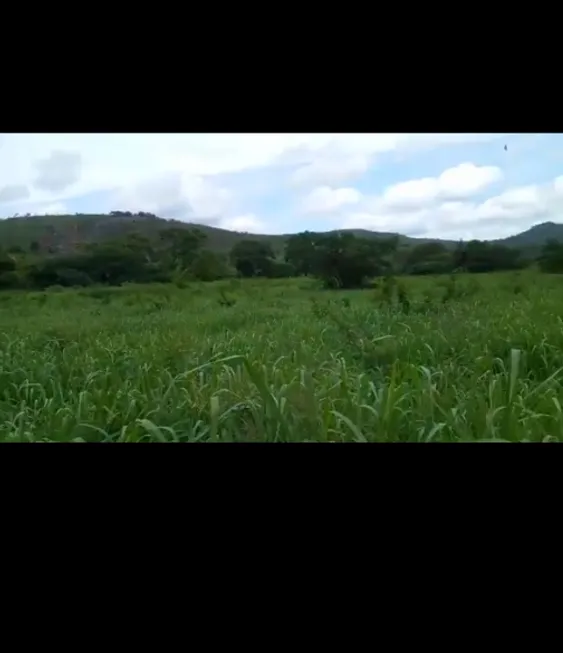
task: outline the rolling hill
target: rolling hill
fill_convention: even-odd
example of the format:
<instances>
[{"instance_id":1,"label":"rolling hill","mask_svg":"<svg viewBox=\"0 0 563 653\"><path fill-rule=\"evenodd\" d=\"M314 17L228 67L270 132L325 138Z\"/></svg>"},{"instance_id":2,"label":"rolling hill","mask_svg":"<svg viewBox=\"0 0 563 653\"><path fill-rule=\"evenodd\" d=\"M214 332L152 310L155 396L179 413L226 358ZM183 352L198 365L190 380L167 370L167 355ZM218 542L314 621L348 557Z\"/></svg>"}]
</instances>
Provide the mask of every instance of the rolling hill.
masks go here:
<instances>
[{"instance_id":1,"label":"rolling hill","mask_svg":"<svg viewBox=\"0 0 563 653\"><path fill-rule=\"evenodd\" d=\"M264 235L235 232L220 228L159 218L150 214L134 214L119 212L108 215L85 214L69 215L52 215L8 218L0 220L0 248L10 249L17 246L27 251L35 241L43 251L48 249L53 252L72 252L78 245L118 238L133 233L138 233L150 239L156 238L159 231L165 228L188 228L199 227L207 236L206 247L221 252L228 252L235 243L243 239L267 240L276 252L281 253L285 242L289 235ZM563 241L563 224L548 222L534 226L521 233L493 242L515 247L540 247L548 238ZM371 238L380 238L398 236L402 245L409 246L431 241L431 239L413 238L399 234L376 232L364 230L347 230L359 236ZM453 246L456 242L441 240L447 246Z\"/></svg>"},{"instance_id":2,"label":"rolling hill","mask_svg":"<svg viewBox=\"0 0 563 653\"><path fill-rule=\"evenodd\" d=\"M538 247L542 245L548 240L553 239L559 241L563 241L563 224L551 222L545 222L534 226L527 230L512 236L500 240L494 241L507 246L522 248L531 247Z\"/></svg>"}]
</instances>

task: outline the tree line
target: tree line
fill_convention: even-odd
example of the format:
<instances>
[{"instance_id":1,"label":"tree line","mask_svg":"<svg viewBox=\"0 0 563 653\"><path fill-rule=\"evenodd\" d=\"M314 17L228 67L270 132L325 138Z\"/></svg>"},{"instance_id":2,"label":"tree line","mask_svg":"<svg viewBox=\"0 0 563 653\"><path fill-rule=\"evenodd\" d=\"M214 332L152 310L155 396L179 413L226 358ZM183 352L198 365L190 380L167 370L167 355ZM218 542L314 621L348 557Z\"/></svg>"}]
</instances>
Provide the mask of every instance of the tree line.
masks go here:
<instances>
[{"instance_id":1,"label":"tree line","mask_svg":"<svg viewBox=\"0 0 563 653\"><path fill-rule=\"evenodd\" d=\"M485 241L461 242L452 249L439 242L428 242L409 247L400 246L398 238L363 238L348 232L321 233L305 232L287 238L282 258L277 257L270 243L264 240L241 240L234 245L229 254L224 255L206 248L206 235L200 229L164 228L153 241L137 233L111 241L79 245L75 252L68 254L42 252L35 241L26 251L19 247L0 252L0 288L27 288L42 289L52 286L86 286L96 284L119 285L125 282L174 282L179 283L191 280L211 281L231 276L276 278L306 276L317 278L328 288L359 288L375 277L386 275L435 275L462 271L480 273L520 269L536 263L543 272L563 273L563 244L555 241L546 242L538 257L517 249Z\"/></svg>"},{"instance_id":2,"label":"tree line","mask_svg":"<svg viewBox=\"0 0 563 653\"><path fill-rule=\"evenodd\" d=\"M409 247L402 247L398 237L388 238L371 238L359 237L350 232L317 233L305 232L288 237L285 246L283 263L277 260L268 242L246 241L238 243L231 252L232 261L241 276L310 276L320 279L327 288L360 288L372 278L385 275L429 275L450 274L454 272L481 273L517 270L537 264L543 272L563 273L563 243L548 240L537 256L532 249L519 249L492 242L475 240L459 243L453 249L437 241L429 241Z\"/></svg>"}]
</instances>

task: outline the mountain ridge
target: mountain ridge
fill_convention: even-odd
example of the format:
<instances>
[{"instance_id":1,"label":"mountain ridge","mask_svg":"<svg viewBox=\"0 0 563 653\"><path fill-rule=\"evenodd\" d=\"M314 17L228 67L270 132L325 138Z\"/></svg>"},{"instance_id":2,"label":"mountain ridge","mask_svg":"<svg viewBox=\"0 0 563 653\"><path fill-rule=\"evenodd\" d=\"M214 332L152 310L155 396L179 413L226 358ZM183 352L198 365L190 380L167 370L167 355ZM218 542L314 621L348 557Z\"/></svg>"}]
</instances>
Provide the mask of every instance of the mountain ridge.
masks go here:
<instances>
[{"instance_id":1,"label":"mountain ridge","mask_svg":"<svg viewBox=\"0 0 563 653\"><path fill-rule=\"evenodd\" d=\"M113 212L109 214L89 214L26 216L0 219L0 248L8 249L16 247L28 250L35 241L40 250L64 253L71 252L84 243L97 242L125 236L132 233L138 233L150 239L156 237L163 228L199 228L207 237L206 246L216 251L228 252L236 242L245 239L268 241L276 252L281 253L285 242L292 234L269 235L233 231L209 225L165 219L148 213ZM486 241L513 247L540 247L548 239L563 241L563 224L549 221L534 225L528 229L508 237ZM348 232L367 238L398 237L401 246L410 246L430 242L439 242L449 247L454 247L457 241L437 238L423 238L411 237L395 232L379 232L361 229L335 229L324 233Z\"/></svg>"}]
</instances>

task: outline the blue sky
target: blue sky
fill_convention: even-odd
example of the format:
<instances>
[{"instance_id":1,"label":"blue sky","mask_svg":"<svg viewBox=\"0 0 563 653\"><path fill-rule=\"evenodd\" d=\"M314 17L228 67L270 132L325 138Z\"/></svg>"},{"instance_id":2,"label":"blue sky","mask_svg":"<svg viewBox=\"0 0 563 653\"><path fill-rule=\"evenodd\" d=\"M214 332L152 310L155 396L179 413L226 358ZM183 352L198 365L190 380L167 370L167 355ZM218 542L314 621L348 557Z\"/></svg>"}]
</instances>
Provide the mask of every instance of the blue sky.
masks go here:
<instances>
[{"instance_id":1,"label":"blue sky","mask_svg":"<svg viewBox=\"0 0 563 653\"><path fill-rule=\"evenodd\" d=\"M0 143L0 216L51 213L103 213L114 209L150 211L160 216L255 233L287 233L350 227L448 238L493 238L506 236L547 220L563 221L563 134L1 134Z\"/></svg>"}]
</instances>

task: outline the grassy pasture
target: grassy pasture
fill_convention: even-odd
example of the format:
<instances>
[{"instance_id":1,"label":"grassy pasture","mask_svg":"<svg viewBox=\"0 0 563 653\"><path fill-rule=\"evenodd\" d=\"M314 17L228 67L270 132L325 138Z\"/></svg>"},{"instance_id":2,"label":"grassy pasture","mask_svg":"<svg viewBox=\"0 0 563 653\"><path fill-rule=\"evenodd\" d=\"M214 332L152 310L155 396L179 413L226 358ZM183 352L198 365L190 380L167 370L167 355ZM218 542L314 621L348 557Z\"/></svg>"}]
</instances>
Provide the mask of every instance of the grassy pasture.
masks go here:
<instances>
[{"instance_id":1,"label":"grassy pasture","mask_svg":"<svg viewBox=\"0 0 563 653\"><path fill-rule=\"evenodd\" d=\"M455 280L417 277L399 281L405 286L389 298L383 289L343 292L320 291L311 280L236 280L186 286L135 286L73 290L54 289L43 293L0 293L0 441L96 441L100 442L189 441L398 441L419 442L492 440L523 441L563 440L563 278L531 273L460 276Z\"/></svg>"}]
</instances>

